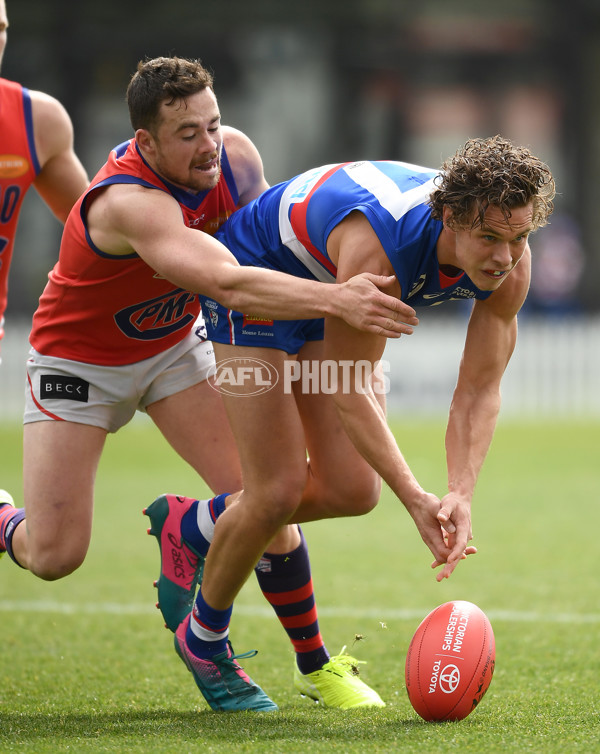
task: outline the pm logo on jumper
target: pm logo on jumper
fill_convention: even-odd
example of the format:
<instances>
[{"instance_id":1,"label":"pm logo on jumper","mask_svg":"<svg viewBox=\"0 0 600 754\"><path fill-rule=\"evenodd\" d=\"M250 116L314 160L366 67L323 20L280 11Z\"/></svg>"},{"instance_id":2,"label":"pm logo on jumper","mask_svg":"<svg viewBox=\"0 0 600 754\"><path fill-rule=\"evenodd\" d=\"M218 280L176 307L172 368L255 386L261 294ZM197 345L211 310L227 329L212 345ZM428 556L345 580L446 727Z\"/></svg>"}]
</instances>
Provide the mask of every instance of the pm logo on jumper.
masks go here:
<instances>
[{"instance_id":1,"label":"pm logo on jumper","mask_svg":"<svg viewBox=\"0 0 600 754\"><path fill-rule=\"evenodd\" d=\"M128 337L139 340L154 340L162 338L190 325L197 319L199 308L198 295L182 289L176 289L160 297L135 304L116 313L114 319L119 329Z\"/></svg>"}]
</instances>

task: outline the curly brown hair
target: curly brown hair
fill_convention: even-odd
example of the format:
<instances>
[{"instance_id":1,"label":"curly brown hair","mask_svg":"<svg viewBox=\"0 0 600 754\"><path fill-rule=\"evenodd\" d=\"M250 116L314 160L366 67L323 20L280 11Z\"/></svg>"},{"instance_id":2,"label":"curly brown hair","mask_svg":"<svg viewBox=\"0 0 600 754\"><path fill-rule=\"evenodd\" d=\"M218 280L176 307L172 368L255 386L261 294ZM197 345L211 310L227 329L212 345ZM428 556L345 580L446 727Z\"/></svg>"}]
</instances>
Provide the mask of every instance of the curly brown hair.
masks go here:
<instances>
[{"instance_id":1,"label":"curly brown hair","mask_svg":"<svg viewBox=\"0 0 600 754\"><path fill-rule=\"evenodd\" d=\"M440 174L436 180L437 189L432 193L429 201L434 219L443 220L443 207L448 206L452 214L447 224L453 229L473 228L483 224L486 209L490 206L499 207L506 220L510 219L512 209L533 203L533 225L534 230L545 225L553 209L552 199L555 195L555 183L549 167L525 148L513 145L509 140L497 135L486 139L477 138L471 139L450 158L443 163Z\"/></svg>"},{"instance_id":2,"label":"curly brown hair","mask_svg":"<svg viewBox=\"0 0 600 754\"><path fill-rule=\"evenodd\" d=\"M155 135L160 122L160 105L166 101L169 105L179 99L185 100L185 98L207 88L213 88L213 76L198 60L175 57L159 57L150 60L140 61L127 89L126 100L129 108L130 120L134 130L145 129Z\"/></svg>"}]
</instances>

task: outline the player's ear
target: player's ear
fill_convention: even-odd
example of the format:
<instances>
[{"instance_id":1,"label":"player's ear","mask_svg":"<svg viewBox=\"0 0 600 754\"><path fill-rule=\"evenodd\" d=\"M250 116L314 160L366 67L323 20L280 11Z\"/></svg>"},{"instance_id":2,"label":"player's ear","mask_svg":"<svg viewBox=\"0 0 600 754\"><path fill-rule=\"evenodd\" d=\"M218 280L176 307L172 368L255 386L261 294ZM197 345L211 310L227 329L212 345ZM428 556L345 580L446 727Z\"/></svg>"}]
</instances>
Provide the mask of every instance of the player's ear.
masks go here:
<instances>
[{"instance_id":1,"label":"player's ear","mask_svg":"<svg viewBox=\"0 0 600 754\"><path fill-rule=\"evenodd\" d=\"M442 218L444 226L452 230L451 223L452 211L448 205L444 205L442 211Z\"/></svg>"},{"instance_id":2,"label":"player's ear","mask_svg":"<svg viewBox=\"0 0 600 754\"><path fill-rule=\"evenodd\" d=\"M155 151L155 141L149 130L143 129L138 129L135 133L135 138L138 145L141 151L147 154L153 154Z\"/></svg>"}]
</instances>

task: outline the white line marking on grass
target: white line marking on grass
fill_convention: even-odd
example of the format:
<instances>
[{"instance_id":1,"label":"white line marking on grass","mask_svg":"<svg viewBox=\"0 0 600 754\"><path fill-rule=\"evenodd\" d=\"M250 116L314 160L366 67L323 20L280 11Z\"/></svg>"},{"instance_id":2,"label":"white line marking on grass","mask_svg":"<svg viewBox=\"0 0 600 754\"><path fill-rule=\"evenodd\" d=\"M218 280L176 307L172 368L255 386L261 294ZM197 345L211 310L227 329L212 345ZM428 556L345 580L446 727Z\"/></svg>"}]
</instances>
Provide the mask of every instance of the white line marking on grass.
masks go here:
<instances>
[{"instance_id":1,"label":"white line marking on grass","mask_svg":"<svg viewBox=\"0 0 600 754\"><path fill-rule=\"evenodd\" d=\"M104 602L94 603L62 603L51 601L23 601L0 601L0 612L25 612L70 614L93 614L138 615L156 614L156 608L140 603L129 604ZM492 621L532 623L595 624L600 623L600 613L544 613L525 611L490 610L485 612ZM421 620L429 611L428 607L421 610L413 609L369 608L365 609L342 607L321 607L318 611L320 617L376 619L385 621L396 620ZM234 608L234 615L272 618L274 614L272 609L266 605L239 605Z\"/></svg>"}]
</instances>

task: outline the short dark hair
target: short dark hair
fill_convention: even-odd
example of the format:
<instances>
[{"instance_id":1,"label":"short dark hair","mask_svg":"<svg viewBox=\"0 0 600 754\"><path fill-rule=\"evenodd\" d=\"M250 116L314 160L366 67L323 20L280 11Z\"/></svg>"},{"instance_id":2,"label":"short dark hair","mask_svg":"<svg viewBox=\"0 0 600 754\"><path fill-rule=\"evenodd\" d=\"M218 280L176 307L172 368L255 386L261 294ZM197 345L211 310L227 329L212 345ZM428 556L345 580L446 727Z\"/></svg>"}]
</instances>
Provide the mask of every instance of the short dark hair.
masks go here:
<instances>
[{"instance_id":1,"label":"short dark hair","mask_svg":"<svg viewBox=\"0 0 600 754\"><path fill-rule=\"evenodd\" d=\"M170 104L179 99L183 99L207 88L213 88L213 76L198 60L175 57L159 57L150 60L140 61L127 89L126 97L132 126L135 131L141 128L155 134L160 123L160 105L165 101Z\"/></svg>"},{"instance_id":2,"label":"short dark hair","mask_svg":"<svg viewBox=\"0 0 600 754\"><path fill-rule=\"evenodd\" d=\"M555 195L555 182L548 166L532 154L527 148L514 146L509 140L497 135L486 139L475 138L470 140L442 165L440 176L435 180L437 188L432 194L429 201L434 219L443 220L443 206L449 207L451 214L448 223L452 229L475 227L483 224L485 212L489 206L499 207L505 218L509 220L512 209L533 203L533 225L534 230L546 224L553 207L552 199Z\"/></svg>"}]
</instances>

